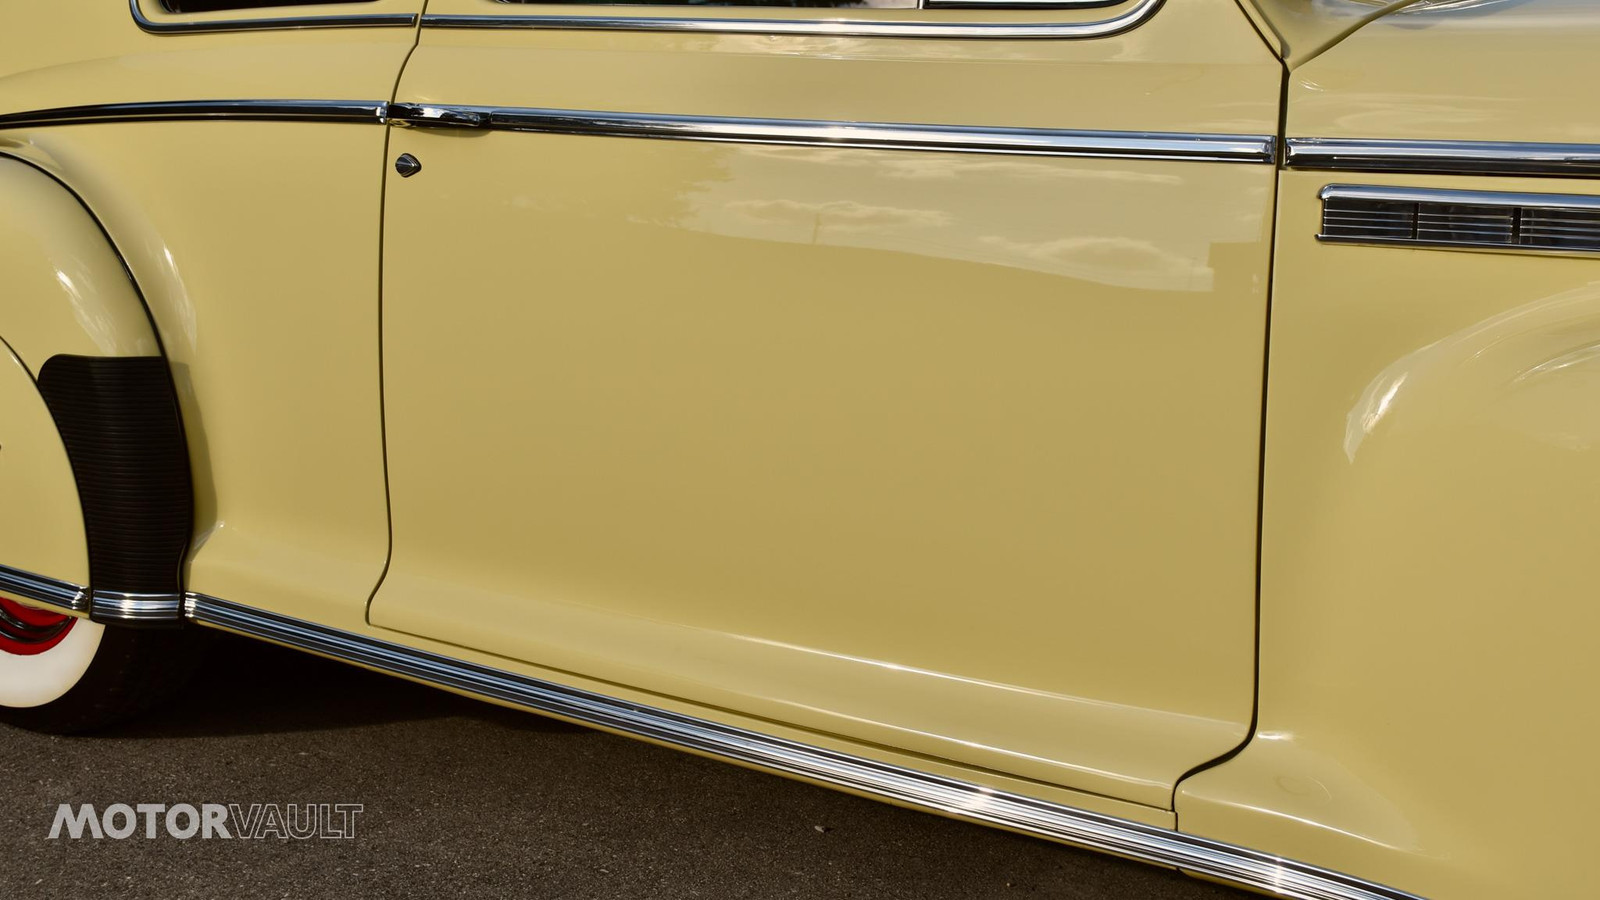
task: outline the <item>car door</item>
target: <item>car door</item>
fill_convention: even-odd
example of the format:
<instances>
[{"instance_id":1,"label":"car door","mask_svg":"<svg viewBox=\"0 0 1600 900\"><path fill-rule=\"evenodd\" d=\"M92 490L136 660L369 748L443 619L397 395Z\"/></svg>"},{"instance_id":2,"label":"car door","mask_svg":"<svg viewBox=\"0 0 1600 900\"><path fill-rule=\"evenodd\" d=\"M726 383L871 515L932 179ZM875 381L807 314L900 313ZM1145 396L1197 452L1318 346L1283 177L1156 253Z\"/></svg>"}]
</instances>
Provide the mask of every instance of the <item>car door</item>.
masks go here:
<instances>
[{"instance_id":1,"label":"car door","mask_svg":"<svg viewBox=\"0 0 1600 900\"><path fill-rule=\"evenodd\" d=\"M432 0L395 98L385 208L383 313L384 395L393 534L392 562L369 610L373 624L731 713L1161 808L1184 772L1237 746L1249 731L1253 690L1258 459L1280 67L1232 0L1095 2L929 9L584 5Z\"/></svg>"}]
</instances>

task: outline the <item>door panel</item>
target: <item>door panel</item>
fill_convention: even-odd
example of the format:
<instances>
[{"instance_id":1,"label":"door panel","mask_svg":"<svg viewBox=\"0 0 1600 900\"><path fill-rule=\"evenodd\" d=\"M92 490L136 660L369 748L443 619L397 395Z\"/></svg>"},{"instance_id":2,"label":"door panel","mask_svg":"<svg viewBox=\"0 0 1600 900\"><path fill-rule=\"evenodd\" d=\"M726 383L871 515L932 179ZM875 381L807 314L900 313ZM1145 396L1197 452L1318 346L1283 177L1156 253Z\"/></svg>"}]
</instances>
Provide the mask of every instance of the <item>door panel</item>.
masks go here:
<instances>
[{"instance_id":1,"label":"door panel","mask_svg":"<svg viewBox=\"0 0 1600 900\"><path fill-rule=\"evenodd\" d=\"M371 607L372 623L741 713L1164 808L1179 775L1244 739L1252 704L1256 487L1272 166L1182 159L1120 159L642 139L605 135L415 128L395 131L390 154L413 153L423 170L388 183L385 241L385 395L394 532L393 564ZM1232 2L1174 3L1130 33L1084 41L946 41L425 28L396 98L404 103L977 126L1271 134L1279 70ZM429 12L482 12L480 3L456 0Z\"/></svg>"}]
</instances>

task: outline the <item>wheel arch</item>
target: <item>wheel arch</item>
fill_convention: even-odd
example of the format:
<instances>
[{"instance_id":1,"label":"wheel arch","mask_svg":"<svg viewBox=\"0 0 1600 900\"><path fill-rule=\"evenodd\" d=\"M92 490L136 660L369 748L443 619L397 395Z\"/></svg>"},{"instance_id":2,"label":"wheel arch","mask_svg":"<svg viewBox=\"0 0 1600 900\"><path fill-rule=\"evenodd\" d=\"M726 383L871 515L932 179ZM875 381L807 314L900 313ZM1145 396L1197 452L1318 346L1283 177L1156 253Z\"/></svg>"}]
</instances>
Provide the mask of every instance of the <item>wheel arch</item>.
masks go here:
<instances>
[{"instance_id":1,"label":"wheel arch","mask_svg":"<svg viewBox=\"0 0 1600 900\"><path fill-rule=\"evenodd\" d=\"M170 369L145 300L110 236L80 196L56 175L34 162L0 152L0 285L7 297L0 309L0 332L13 368L0 378L0 453L24 461L0 476L0 494L17 501L16 511L0 528L0 588L25 599L122 624L178 623L182 613L182 572L192 526L193 497L186 440ZM76 510L77 540L67 537Z\"/></svg>"}]
</instances>

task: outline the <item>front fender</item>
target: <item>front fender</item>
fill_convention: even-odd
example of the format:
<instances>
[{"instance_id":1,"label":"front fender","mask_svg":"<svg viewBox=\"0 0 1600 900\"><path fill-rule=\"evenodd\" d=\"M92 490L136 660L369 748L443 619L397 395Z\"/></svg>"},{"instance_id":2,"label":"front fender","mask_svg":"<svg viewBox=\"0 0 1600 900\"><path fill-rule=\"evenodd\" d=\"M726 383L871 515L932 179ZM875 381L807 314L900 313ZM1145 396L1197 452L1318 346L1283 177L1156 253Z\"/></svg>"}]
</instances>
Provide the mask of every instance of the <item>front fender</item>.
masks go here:
<instances>
[{"instance_id":1,"label":"front fender","mask_svg":"<svg viewBox=\"0 0 1600 900\"><path fill-rule=\"evenodd\" d=\"M0 156L0 283L6 295L0 310L0 333L22 363L36 377L49 357L59 355L106 357L161 356L161 349L142 300L100 226L71 192L31 164Z\"/></svg>"},{"instance_id":2,"label":"front fender","mask_svg":"<svg viewBox=\"0 0 1600 900\"><path fill-rule=\"evenodd\" d=\"M0 521L0 590L106 621L133 624L169 623L181 620L182 569L191 530L192 500L187 448L170 372L144 303L114 245L75 194L51 176L21 160L0 156L0 313L0 333L9 351L0 355L0 499L6 514Z\"/></svg>"}]
</instances>

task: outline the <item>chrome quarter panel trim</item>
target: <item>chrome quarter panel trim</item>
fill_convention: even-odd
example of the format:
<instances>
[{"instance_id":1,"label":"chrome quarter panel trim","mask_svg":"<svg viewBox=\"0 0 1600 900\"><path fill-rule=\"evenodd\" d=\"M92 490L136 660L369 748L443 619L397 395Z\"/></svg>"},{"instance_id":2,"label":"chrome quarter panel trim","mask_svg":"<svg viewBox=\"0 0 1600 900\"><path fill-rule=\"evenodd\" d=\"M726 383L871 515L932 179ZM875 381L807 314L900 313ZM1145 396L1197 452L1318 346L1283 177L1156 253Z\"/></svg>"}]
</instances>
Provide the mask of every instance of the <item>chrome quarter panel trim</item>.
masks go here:
<instances>
[{"instance_id":1,"label":"chrome quarter panel trim","mask_svg":"<svg viewBox=\"0 0 1600 900\"><path fill-rule=\"evenodd\" d=\"M149 33L165 34L233 32L284 29L375 27L409 27L416 24L415 14L354 14L334 16L292 16L273 18L226 20L169 21L152 19L143 12L140 0L129 0L131 16L141 29Z\"/></svg>"},{"instance_id":2,"label":"chrome quarter panel trim","mask_svg":"<svg viewBox=\"0 0 1600 900\"><path fill-rule=\"evenodd\" d=\"M516 28L566 30L683 32L862 37L966 39L1085 39L1113 36L1139 26L1159 8L1165 0L1142 0L1117 16L1090 22L991 23L917 22L887 20L841 19L726 18L670 16L635 17L596 15L423 15L423 27L483 29Z\"/></svg>"},{"instance_id":3,"label":"chrome quarter panel trim","mask_svg":"<svg viewBox=\"0 0 1600 900\"><path fill-rule=\"evenodd\" d=\"M104 591L92 592L89 606L90 618L97 622L128 625L157 625L176 624L183 619L184 599L181 594L144 594Z\"/></svg>"},{"instance_id":4,"label":"chrome quarter panel trim","mask_svg":"<svg viewBox=\"0 0 1600 900\"><path fill-rule=\"evenodd\" d=\"M290 100L214 100L101 104L47 109L0 115L0 129L124 121L165 121L223 119L238 119L272 121L301 121L306 120L356 122L379 124L384 122L386 104L382 101Z\"/></svg>"},{"instance_id":5,"label":"chrome quarter panel trim","mask_svg":"<svg viewBox=\"0 0 1600 900\"><path fill-rule=\"evenodd\" d=\"M517 131L720 142L857 147L861 148L1052 156L1167 159L1225 162L1271 163L1274 158L1274 140L1271 136L1057 130L644 114L572 110L422 105L397 103L389 105L389 121L404 125L462 127Z\"/></svg>"},{"instance_id":6,"label":"chrome quarter panel trim","mask_svg":"<svg viewBox=\"0 0 1600 900\"><path fill-rule=\"evenodd\" d=\"M0 593L8 594L21 599L53 606L73 613L87 613L90 608L89 592L86 587L0 564Z\"/></svg>"},{"instance_id":7,"label":"chrome quarter panel trim","mask_svg":"<svg viewBox=\"0 0 1600 900\"><path fill-rule=\"evenodd\" d=\"M1297 900L1419 900L1414 895L1260 852L925 773L631 702L300 620L191 592L185 598L186 615L201 624L257 637L397 675L644 738L954 816L1196 873Z\"/></svg>"},{"instance_id":8,"label":"chrome quarter panel trim","mask_svg":"<svg viewBox=\"0 0 1600 900\"><path fill-rule=\"evenodd\" d=\"M1600 177L1600 145L1502 142L1378 140L1315 138L1288 138L1285 165L1291 168L1322 170L1431 174L1508 175L1579 178Z\"/></svg>"}]
</instances>

